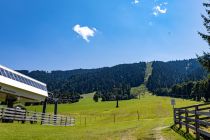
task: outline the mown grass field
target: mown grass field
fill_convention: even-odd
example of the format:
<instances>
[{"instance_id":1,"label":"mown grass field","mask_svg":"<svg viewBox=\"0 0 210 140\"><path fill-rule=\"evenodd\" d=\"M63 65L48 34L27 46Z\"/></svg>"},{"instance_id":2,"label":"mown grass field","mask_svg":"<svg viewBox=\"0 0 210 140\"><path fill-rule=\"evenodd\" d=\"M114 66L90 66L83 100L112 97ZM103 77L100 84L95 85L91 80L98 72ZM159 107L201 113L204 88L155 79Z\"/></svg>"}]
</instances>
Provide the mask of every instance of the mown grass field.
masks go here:
<instances>
[{"instance_id":1,"label":"mown grass field","mask_svg":"<svg viewBox=\"0 0 210 140\"><path fill-rule=\"evenodd\" d=\"M130 140L153 139L180 140L184 138L179 135L169 128L173 123L172 111L172 107L170 104L170 97L158 97L150 95L146 95L140 99L136 99L125 101L119 101L120 108L115 108L116 102L97 102L97 103L92 100L92 94L88 94L90 95L85 95L85 98L81 100L77 103L71 104L59 104L58 109L59 114L69 115L73 115L76 119L76 125L72 127L41 126L40 124L34 124L32 125L28 123L24 124L20 124L16 123L12 124L4 124L0 123L0 139L7 140L14 139L29 140L27 139L43 140L56 140L60 139L65 140L112 140ZM198 104L198 102L180 99L176 99L176 107ZM27 108L30 110L41 112L42 108L41 106L31 106ZM47 112L53 112L53 105L47 105Z\"/></svg>"}]
</instances>

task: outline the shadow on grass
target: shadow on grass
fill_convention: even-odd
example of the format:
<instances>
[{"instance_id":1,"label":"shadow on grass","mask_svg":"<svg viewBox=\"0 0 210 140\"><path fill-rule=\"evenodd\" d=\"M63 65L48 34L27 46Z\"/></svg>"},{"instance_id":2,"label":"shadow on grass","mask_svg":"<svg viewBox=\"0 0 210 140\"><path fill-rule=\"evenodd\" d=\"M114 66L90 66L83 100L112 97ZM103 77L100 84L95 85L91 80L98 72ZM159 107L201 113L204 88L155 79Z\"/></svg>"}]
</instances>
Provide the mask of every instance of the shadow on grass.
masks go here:
<instances>
[{"instance_id":1,"label":"shadow on grass","mask_svg":"<svg viewBox=\"0 0 210 140\"><path fill-rule=\"evenodd\" d=\"M177 133L183 137L188 140L197 140L189 133L187 133L181 129L179 129L176 125L172 125L174 126L171 126L172 131L173 130Z\"/></svg>"}]
</instances>

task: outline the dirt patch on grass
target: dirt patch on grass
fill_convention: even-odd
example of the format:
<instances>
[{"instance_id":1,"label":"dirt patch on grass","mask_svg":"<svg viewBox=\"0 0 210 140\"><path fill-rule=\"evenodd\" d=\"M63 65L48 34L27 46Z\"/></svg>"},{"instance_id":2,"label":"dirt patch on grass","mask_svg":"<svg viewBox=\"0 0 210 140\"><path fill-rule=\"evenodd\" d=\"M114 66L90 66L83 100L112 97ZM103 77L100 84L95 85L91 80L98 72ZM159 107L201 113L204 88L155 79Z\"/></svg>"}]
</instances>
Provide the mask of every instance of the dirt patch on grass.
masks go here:
<instances>
[{"instance_id":1,"label":"dirt patch on grass","mask_svg":"<svg viewBox=\"0 0 210 140\"><path fill-rule=\"evenodd\" d=\"M154 133L154 138L157 140L165 140L165 139L161 134L161 130L162 130L169 127L170 126L164 126L162 127L158 127L153 129Z\"/></svg>"}]
</instances>

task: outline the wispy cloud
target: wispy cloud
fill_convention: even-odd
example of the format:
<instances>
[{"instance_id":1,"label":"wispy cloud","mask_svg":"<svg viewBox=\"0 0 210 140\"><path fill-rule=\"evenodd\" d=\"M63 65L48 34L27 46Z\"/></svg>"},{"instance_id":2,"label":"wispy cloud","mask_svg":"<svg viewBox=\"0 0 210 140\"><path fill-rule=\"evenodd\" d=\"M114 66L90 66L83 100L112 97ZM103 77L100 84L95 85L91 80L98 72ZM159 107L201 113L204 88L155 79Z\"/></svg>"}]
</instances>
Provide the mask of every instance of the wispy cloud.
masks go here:
<instances>
[{"instance_id":1,"label":"wispy cloud","mask_svg":"<svg viewBox=\"0 0 210 140\"><path fill-rule=\"evenodd\" d=\"M90 28L86 26L81 27L78 23L77 26L76 24L73 28L73 32L74 31L83 38L86 42L90 42L89 37L94 37L95 34L97 30L96 28Z\"/></svg>"},{"instance_id":2,"label":"wispy cloud","mask_svg":"<svg viewBox=\"0 0 210 140\"><path fill-rule=\"evenodd\" d=\"M138 4L139 2L139 0L133 0L132 3L133 4Z\"/></svg>"},{"instance_id":3,"label":"wispy cloud","mask_svg":"<svg viewBox=\"0 0 210 140\"><path fill-rule=\"evenodd\" d=\"M153 15L158 16L160 14L166 14L167 12L167 8L163 8L165 4L166 5L169 3L165 2L163 3L158 5L153 8L154 12L153 10Z\"/></svg>"}]
</instances>

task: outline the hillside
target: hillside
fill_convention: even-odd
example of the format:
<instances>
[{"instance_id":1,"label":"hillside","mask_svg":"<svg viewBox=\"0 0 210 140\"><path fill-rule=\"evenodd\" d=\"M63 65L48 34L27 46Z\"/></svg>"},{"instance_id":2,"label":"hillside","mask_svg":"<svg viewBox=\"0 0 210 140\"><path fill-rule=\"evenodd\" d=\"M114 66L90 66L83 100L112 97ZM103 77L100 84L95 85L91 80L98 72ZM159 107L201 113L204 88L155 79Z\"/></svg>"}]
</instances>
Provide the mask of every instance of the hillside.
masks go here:
<instances>
[{"instance_id":1,"label":"hillside","mask_svg":"<svg viewBox=\"0 0 210 140\"><path fill-rule=\"evenodd\" d=\"M113 87L119 87L122 85L133 87L137 86L143 83L144 82L144 78L146 66L146 62L138 62L140 63L129 64L125 64L117 65L113 67L107 67L95 69L83 69L67 71L54 71L50 72L42 71L32 71L30 72L25 70L23 71L18 71L20 72L34 78L46 83L48 86L48 90L57 94L67 95L72 97L75 98L71 100L79 99L78 98L80 94L81 94L93 92L99 90L112 90Z\"/></svg>"},{"instance_id":2,"label":"hillside","mask_svg":"<svg viewBox=\"0 0 210 140\"><path fill-rule=\"evenodd\" d=\"M184 60L164 62L158 61L150 62L148 63L142 62L131 64L124 64L118 65L111 67L107 67L95 69L83 69L64 71L54 71L50 72L42 71L30 71L24 70L18 71L41 81L47 83L49 91L53 92L59 96L65 96L65 98L70 98L72 102L78 101L81 94L99 91L108 97L112 96L113 92L110 93L106 92L101 92L105 90L108 91L112 91L113 87L121 87L123 84L125 88L133 87L137 87L142 84L145 84L150 91L154 91L160 88L167 88L171 87L176 84L191 80L196 81L202 79L206 77L207 73L202 67L196 59L192 59L188 60ZM107 100L113 100L114 96L113 98Z\"/></svg>"},{"instance_id":3,"label":"hillside","mask_svg":"<svg viewBox=\"0 0 210 140\"><path fill-rule=\"evenodd\" d=\"M153 62L152 67L153 68L152 73L148 80L147 85L147 86L150 91L154 91L159 88L169 88L178 83L180 83L188 81L195 81L203 79L207 76L207 73L203 68L199 62L195 59L191 59L189 60L173 61L165 62L157 61Z\"/></svg>"}]
</instances>

